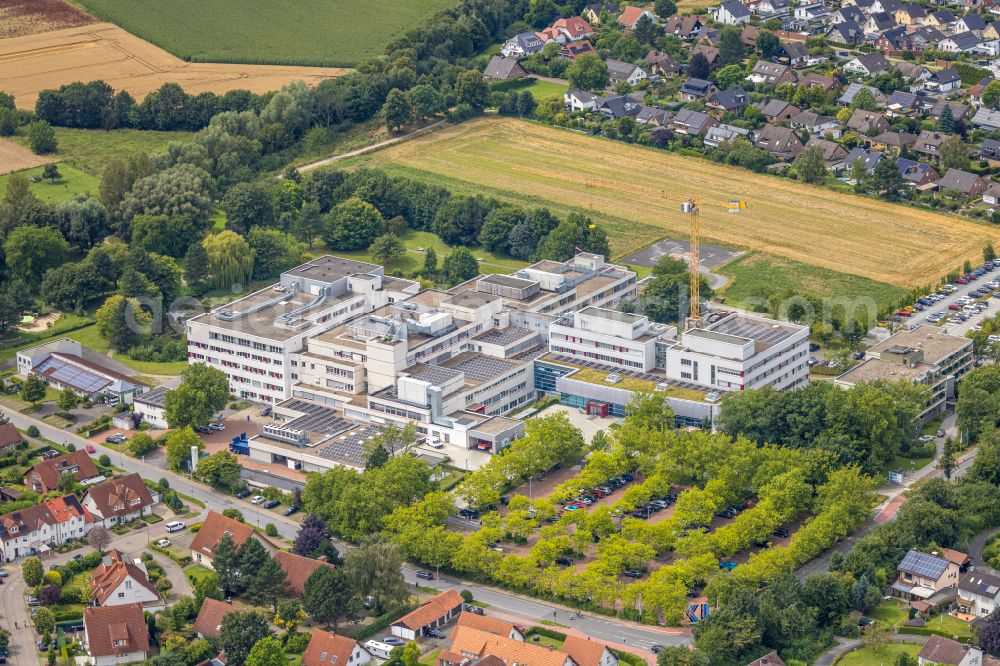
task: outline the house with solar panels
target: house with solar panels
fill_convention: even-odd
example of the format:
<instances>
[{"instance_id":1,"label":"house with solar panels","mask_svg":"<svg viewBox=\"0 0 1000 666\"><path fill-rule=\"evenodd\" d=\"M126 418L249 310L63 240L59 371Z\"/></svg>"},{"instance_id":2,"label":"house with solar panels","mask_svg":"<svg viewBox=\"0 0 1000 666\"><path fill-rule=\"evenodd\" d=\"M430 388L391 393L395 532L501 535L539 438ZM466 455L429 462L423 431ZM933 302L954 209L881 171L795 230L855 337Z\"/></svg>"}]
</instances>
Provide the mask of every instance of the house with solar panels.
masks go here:
<instances>
[{"instance_id":1,"label":"house with solar panels","mask_svg":"<svg viewBox=\"0 0 1000 666\"><path fill-rule=\"evenodd\" d=\"M958 586L957 604L960 611L974 615L978 618L984 618L993 613L1000 605L1000 574L988 568L970 570L961 579Z\"/></svg>"},{"instance_id":2,"label":"house with solar panels","mask_svg":"<svg viewBox=\"0 0 1000 666\"><path fill-rule=\"evenodd\" d=\"M890 594L908 601L919 610L927 610L951 601L956 597L956 591L960 581L960 565L937 550L927 554L916 549L911 549L897 566L898 578L890 587Z\"/></svg>"},{"instance_id":3,"label":"house with solar panels","mask_svg":"<svg viewBox=\"0 0 1000 666\"><path fill-rule=\"evenodd\" d=\"M146 384L132 377L107 367L96 360L97 355L76 341L66 337L17 352L17 372L25 376L33 374L38 376L50 386L58 390L68 388L82 397L95 401L102 399L111 405L122 403L131 404L136 396L140 395L148 388Z\"/></svg>"}]
</instances>

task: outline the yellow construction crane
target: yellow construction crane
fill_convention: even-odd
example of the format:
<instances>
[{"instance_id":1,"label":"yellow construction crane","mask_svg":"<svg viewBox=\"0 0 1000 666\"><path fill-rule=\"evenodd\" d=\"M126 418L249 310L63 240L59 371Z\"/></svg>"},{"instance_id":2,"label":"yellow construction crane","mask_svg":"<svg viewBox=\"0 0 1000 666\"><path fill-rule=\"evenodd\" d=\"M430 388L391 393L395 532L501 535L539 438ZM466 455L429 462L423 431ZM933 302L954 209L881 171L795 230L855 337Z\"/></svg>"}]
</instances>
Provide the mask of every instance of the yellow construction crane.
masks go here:
<instances>
[{"instance_id":1,"label":"yellow construction crane","mask_svg":"<svg viewBox=\"0 0 1000 666\"><path fill-rule=\"evenodd\" d=\"M690 313L688 323L689 328L695 325L700 318L700 205L706 205L718 206L726 209L731 213L738 213L748 206L744 200L731 200L725 203L705 203L695 198L689 198L681 204L681 211L691 216L690 237L690 253L691 257L690 272Z\"/></svg>"}]
</instances>

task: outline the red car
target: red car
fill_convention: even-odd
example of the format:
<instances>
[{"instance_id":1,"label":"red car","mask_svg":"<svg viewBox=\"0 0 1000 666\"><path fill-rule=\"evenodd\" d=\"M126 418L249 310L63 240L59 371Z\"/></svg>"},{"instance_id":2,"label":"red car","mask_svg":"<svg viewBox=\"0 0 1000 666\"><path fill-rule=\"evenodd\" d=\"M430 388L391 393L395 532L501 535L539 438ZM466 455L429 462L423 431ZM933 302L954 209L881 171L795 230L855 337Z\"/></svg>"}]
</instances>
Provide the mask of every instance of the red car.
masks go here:
<instances>
[{"instance_id":1,"label":"red car","mask_svg":"<svg viewBox=\"0 0 1000 666\"><path fill-rule=\"evenodd\" d=\"M965 278L960 278L955 282L959 284L965 285L969 283L969 280Z\"/></svg>"},{"instance_id":2,"label":"red car","mask_svg":"<svg viewBox=\"0 0 1000 666\"><path fill-rule=\"evenodd\" d=\"M87 444L86 446L86 450L88 454L92 454L96 453L96 450L92 444Z\"/></svg>"},{"instance_id":3,"label":"red car","mask_svg":"<svg viewBox=\"0 0 1000 666\"><path fill-rule=\"evenodd\" d=\"M899 316L904 317L911 317L912 313L908 311L904 310L902 310L895 313Z\"/></svg>"},{"instance_id":4,"label":"red car","mask_svg":"<svg viewBox=\"0 0 1000 666\"><path fill-rule=\"evenodd\" d=\"M607 494L602 491L598 489L594 489L596 490L592 491L592 495L597 498L603 498L607 496Z\"/></svg>"},{"instance_id":5,"label":"red car","mask_svg":"<svg viewBox=\"0 0 1000 666\"><path fill-rule=\"evenodd\" d=\"M949 310L958 311L962 310L962 305L952 303L948 307Z\"/></svg>"}]
</instances>

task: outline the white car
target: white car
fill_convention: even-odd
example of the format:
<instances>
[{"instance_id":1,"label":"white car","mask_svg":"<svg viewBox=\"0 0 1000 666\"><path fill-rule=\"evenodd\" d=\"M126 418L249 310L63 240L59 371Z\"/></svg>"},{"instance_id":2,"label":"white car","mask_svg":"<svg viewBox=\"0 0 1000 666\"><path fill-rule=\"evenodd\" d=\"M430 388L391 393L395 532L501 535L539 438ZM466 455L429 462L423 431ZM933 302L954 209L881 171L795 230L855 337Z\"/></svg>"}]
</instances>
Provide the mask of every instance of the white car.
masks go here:
<instances>
[{"instance_id":1,"label":"white car","mask_svg":"<svg viewBox=\"0 0 1000 666\"><path fill-rule=\"evenodd\" d=\"M443 448L443 443L440 438L436 436L431 436L427 441L428 445L433 448L440 449L438 448Z\"/></svg>"},{"instance_id":2,"label":"white car","mask_svg":"<svg viewBox=\"0 0 1000 666\"><path fill-rule=\"evenodd\" d=\"M265 496L255 495L251 500L251 504L258 505L263 504L266 500Z\"/></svg>"},{"instance_id":3,"label":"white car","mask_svg":"<svg viewBox=\"0 0 1000 666\"><path fill-rule=\"evenodd\" d=\"M169 539L163 538L156 542L156 546L163 548L169 547L171 545L171 541Z\"/></svg>"}]
</instances>

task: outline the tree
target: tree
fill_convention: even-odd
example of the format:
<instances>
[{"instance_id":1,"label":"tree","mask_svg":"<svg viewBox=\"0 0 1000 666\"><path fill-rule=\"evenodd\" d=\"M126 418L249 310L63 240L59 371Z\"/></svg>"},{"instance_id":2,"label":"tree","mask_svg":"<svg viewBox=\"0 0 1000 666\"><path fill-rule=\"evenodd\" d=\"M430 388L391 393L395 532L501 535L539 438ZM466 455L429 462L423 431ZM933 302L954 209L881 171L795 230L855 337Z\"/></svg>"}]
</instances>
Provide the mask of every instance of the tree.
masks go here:
<instances>
[{"instance_id":1,"label":"tree","mask_svg":"<svg viewBox=\"0 0 1000 666\"><path fill-rule=\"evenodd\" d=\"M939 148L942 167L946 170L954 168L963 170L968 168L970 159L968 149L962 138L957 135L951 135L942 142Z\"/></svg>"},{"instance_id":2,"label":"tree","mask_svg":"<svg viewBox=\"0 0 1000 666\"><path fill-rule=\"evenodd\" d=\"M663 33L663 28L658 25L651 17L643 13L635 24L632 31L632 36L643 45L652 45Z\"/></svg>"},{"instance_id":3,"label":"tree","mask_svg":"<svg viewBox=\"0 0 1000 666\"><path fill-rule=\"evenodd\" d=\"M983 256L985 262L991 262L997 259L997 255L993 246L992 242L988 242L983 248Z\"/></svg>"},{"instance_id":4,"label":"tree","mask_svg":"<svg viewBox=\"0 0 1000 666\"><path fill-rule=\"evenodd\" d=\"M438 267L437 256L436 251L432 248L426 248L422 272L424 276L432 276L437 273Z\"/></svg>"},{"instance_id":5,"label":"tree","mask_svg":"<svg viewBox=\"0 0 1000 666\"><path fill-rule=\"evenodd\" d=\"M794 161L796 172L799 178L805 182L810 183L821 183L825 180L826 174L826 169L822 151L818 146L807 146Z\"/></svg>"},{"instance_id":6,"label":"tree","mask_svg":"<svg viewBox=\"0 0 1000 666\"><path fill-rule=\"evenodd\" d=\"M447 104L445 98L434 86L427 84L421 84L413 87L408 92L409 100L416 118L420 120L442 113L447 109Z\"/></svg>"},{"instance_id":7,"label":"tree","mask_svg":"<svg viewBox=\"0 0 1000 666\"><path fill-rule=\"evenodd\" d=\"M767 30L761 30L758 34L755 43L756 48L762 59L769 60L780 51L781 47L780 40L771 32Z\"/></svg>"},{"instance_id":8,"label":"tree","mask_svg":"<svg viewBox=\"0 0 1000 666\"><path fill-rule=\"evenodd\" d=\"M278 626L284 628L290 634L294 634L299 626L307 620L308 616L305 612L299 599L284 599L278 606L274 619L274 623Z\"/></svg>"},{"instance_id":9,"label":"tree","mask_svg":"<svg viewBox=\"0 0 1000 666\"><path fill-rule=\"evenodd\" d=\"M660 276L653 279L644 291L640 299L644 313L653 320L662 323L676 323L686 316L690 306L690 277L688 271ZM711 298L712 291L707 280L701 277L701 298L706 299Z\"/></svg>"},{"instance_id":10,"label":"tree","mask_svg":"<svg viewBox=\"0 0 1000 666\"><path fill-rule=\"evenodd\" d=\"M20 124L20 114L14 109L4 107L0 107L0 136L12 136L17 133L17 129Z\"/></svg>"},{"instance_id":11,"label":"tree","mask_svg":"<svg viewBox=\"0 0 1000 666\"><path fill-rule=\"evenodd\" d=\"M324 543L329 542L331 535L327 528L325 520L317 514L311 513L305 518L298 531L293 545L292 552L300 556L311 557Z\"/></svg>"},{"instance_id":12,"label":"tree","mask_svg":"<svg viewBox=\"0 0 1000 666\"><path fill-rule=\"evenodd\" d=\"M488 103L489 89L480 71L476 69L460 72L456 80L455 89L457 104L467 104L477 111L482 110Z\"/></svg>"},{"instance_id":13,"label":"tree","mask_svg":"<svg viewBox=\"0 0 1000 666\"><path fill-rule=\"evenodd\" d=\"M101 336L108 341L110 346L115 350L124 351L129 349L137 344L151 321L148 312L144 311L136 299L126 297L120 294L114 294L108 298L95 314L97 329Z\"/></svg>"},{"instance_id":14,"label":"tree","mask_svg":"<svg viewBox=\"0 0 1000 666\"><path fill-rule=\"evenodd\" d=\"M87 541L90 546L102 553L103 553L112 540L111 535L108 529L101 525L95 525L87 535Z\"/></svg>"},{"instance_id":15,"label":"tree","mask_svg":"<svg viewBox=\"0 0 1000 666\"><path fill-rule=\"evenodd\" d=\"M41 635L49 635L55 631L55 616L51 609L43 607L39 607L35 614L34 621L36 631Z\"/></svg>"},{"instance_id":16,"label":"tree","mask_svg":"<svg viewBox=\"0 0 1000 666\"><path fill-rule=\"evenodd\" d=\"M666 19L677 13L677 7L674 0L656 0L654 7L654 13L661 19Z\"/></svg>"},{"instance_id":17,"label":"tree","mask_svg":"<svg viewBox=\"0 0 1000 666\"><path fill-rule=\"evenodd\" d=\"M247 666L287 666L288 658L285 653L281 641L276 638L268 636L262 639L255 644L249 652L245 664Z\"/></svg>"},{"instance_id":18,"label":"tree","mask_svg":"<svg viewBox=\"0 0 1000 666\"><path fill-rule=\"evenodd\" d=\"M387 226L380 212L371 204L356 196L352 196L334 207L325 219L321 236L331 250L354 250L369 247L377 237L384 235L387 231Z\"/></svg>"},{"instance_id":19,"label":"tree","mask_svg":"<svg viewBox=\"0 0 1000 666\"><path fill-rule=\"evenodd\" d=\"M202 363L196 363L187 367L182 374L182 381L177 388L166 393L165 402L165 417L171 428L181 428L188 426L204 425L210 421L214 415L225 407L229 396L228 380L222 371Z\"/></svg>"},{"instance_id":20,"label":"tree","mask_svg":"<svg viewBox=\"0 0 1000 666\"><path fill-rule=\"evenodd\" d=\"M193 584L193 590L195 607L200 610L203 601L207 598L218 600L223 598L222 591L219 584L219 578L217 573L213 571L199 577Z\"/></svg>"},{"instance_id":21,"label":"tree","mask_svg":"<svg viewBox=\"0 0 1000 666\"><path fill-rule=\"evenodd\" d=\"M192 446L196 447L200 452L205 446L189 424L170 433L167 437L165 449L168 468L177 471L184 469L186 461L189 460Z\"/></svg>"},{"instance_id":22,"label":"tree","mask_svg":"<svg viewBox=\"0 0 1000 666\"><path fill-rule=\"evenodd\" d=\"M710 661L707 655L702 651L685 646L667 646L658 653L657 658L657 666L710 666Z\"/></svg>"},{"instance_id":23,"label":"tree","mask_svg":"<svg viewBox=\"0 0 1000 666\"><path fill-rule=\"evenodd\" d=\"M244 236L252 226L270 227L275 225L274 203L270 193L261 185L254 183L238 183L227 191L221 202L221 206L226 215L226 227Z\"/></svg>"},{"instance_id":24,"label":"tree","mask_svg":"<svg viewBox=\"0 0 1000 666\"><path fill-rule=\"evenodd\" d=\"M134 457L140 458L155 450L158 446L158 442L145 432L137 432L127 442L126 447L130 455Z\"/></svg>"},{"instance_id":25,"label":"tree","mask_svg":"<svg viewBox=\"0 0 1000 666\"><path fill-rule=\"evenodd\" d=\"M402 558L395 544L373 537L362 542L359 547L350 551L346 557L343 569L352 589L360 592L365 590L372 599L372 603L377 613L381 614L387 607L399 605L407 596L406 585L401 572Z\"/></svg>"},{"instance_id":26,"label":"tree","mask_svg":"<svg viewBox=\"0 0 1000 666\"><path fill-rule=\"evenodd\" d=\"M953 133L955 130L955 120L949 103L945 102L944 106L938 119L937 126L937 131L944 133Z\"/></svg>"},{"instance_id":27,"label":"tree","mask_svg":"<svg viewBox=\"0 0 1000 666\"><path fill-rule=\"evenodd\" d=\"M220 646L225 653L228 662L235 664L246 664L248 657L254 646L264 639L273 637L266 617L258 611L248 611L246 612L232 612L224 615L220 629Z\"/></svg>"},{"instance_id":28,"label":"tree","mask_svg":"<svg viewBox=\"0 0 1000 666\"><path fill-rule=\"evenodd\" d=\"M734 26L725 26L720 35L718 44L720 65L724 66L741 62L745 56L744 46L741 36L741 28Z\"/></svg>"},{"instance_id":29,"label":"tree","mask_svg":"<svg viewBox=\"0 0 1000 666\"><path fill-rule=\"evenodd\" d=\"M565 75L572 87L584 90L599 90L604 88L608 85L610 77L607 65L597 54L585 53L579 57L567 67Z\"/></svg>"},{"instance_id":30,"label":"tree","mask_svg":"<svg viewBox=\"0 0 1000 666\"><path fill-rule=\"evenodd\" d=\"M1000 610L994 610L986 619L985 624L979 629L978 636L978 644L993 656L1000 655Z\"/></svg>"},{"instance_id":31,"label":"tree","mask_svg":"<svg viewBox=\"0 0 1000 666\"><path fill-rule=\"evenodd\" d=\"M42 120L29 124L28 133L29 144L33 152L37 154L44 154L53 153L57 151L58 141L55 132L48 122Z\"/></svg>"},{"instance_id":32,"label":"tree","mask_svg":"<svg viewBox=\"0 0 1000 666\"><path fill-rule=\"evenodd\" d=\"M443 271L445 279L449 284L454 285L467 281L479 275L479 270L478 263L470 250L464 247L459 247L454 250L444 259L443 266Z\"/></svg>"},{"instance_id":33,"label":"tree","mask_svg":"<svg viewBox=\"0 0 1000 666\"><path fill-rule=\"evenodd\" d=\"M688 63L688 73L690 77L702 79L707 79L710 72L710 65L705 54L698 52L692 55Z\"/></svg>"},{"instance_id":34,"label":"tree","mask_svg":"<svg viewBox=\"0 0 1000 666\"><path fill-rule=\"evenodd\" d=\"M65 239L57 230L47 227L21 226L10 232L3 246L7 266L11 275L15 275L29 285L39 286L44 272L63 263L70 247Z\"/></svg>"},{"instance_id":35,"label":"tree","mask_svg":"<svg viewBox=\"0 0 1000 666\"><path fill-rule=\"evenodd\" d=\"M405 125L412 121L414 113L413 107L407 94L399 89L393 88L388 94L382 110L385 120L387 130L391 131L398 131Z\"/></svg>"},{"instance_id":36,"label":"tree","mask_svg":"<svg viewBox=\"0 0 1000 666\"><path fill-rule=\"evenodd\" d=\"M732 64L724 67L715 72L715 79L719 87L724 90L737 86L745 79L746 73L743 67L738 64Z\"/></svg>"},{"instance_id":37,"label":"tree","mask_svg":"<svg viewBox=\"0 0 1000 666\"><path fill-rule=\"evenodd\" d=\"M905 187L905 183L903 179L898 165L898 161L894 158L888 157L879 161L876 165L872 175L871 185L874 190L885 198L891 201L897 200Z\"/></svg>"},{"instance_id":38,"label":"tree","mask_svg":"<svg viewBox=\"0 0 1000 666\"><path fill-rule=\"evenodd\" d=\"M121 201L121 211L124 219L129 221L138 214L165 215L169 217L189 215L196 225L203 226L207 224L209 218L217 209L213 198L215 184L210 174L200 167L191 164L181 163L138 179Z\"/></svg>"},{"instance_id":39,"label":"tree","mask_svg":"<svg viewBox=\"0 0 1000 666\"><path fill-rule=\"evenodd\" d=\"M224 534L216 545L213 560L213 570L217 574L219 587L224 595L236 594L240 591L242 574L240 564L240 558L238 550L229 534Z\"/></svg>"},{"instance_id":40,"label":"tree","mask_svg":"<svg viewBox=\"0 0 1000 666\"><path fill-rule=\"evenodd\" d=\"M373 258L380 263L385 264L391 264L400 258L405 255L406 250L404 245L396 235L392 234L385 234L375 239L370 248L370 252Z\"/></svg>"},{"instance_id":41,"label":"tree","mask_svg":"<svg viewBox=\"0 0 1000 666\"><path fill-rule=\"evenodd\" d=\"M218 451L200 460L193 477L217 488L232 489L240 482L240 476L242 468L236 456L227 451Z\"/></svg>"},{"instance_id":42,"label":"tree","mask_svg":"<svg viewBox=\"0 0 1000 666\"><path fill-rule=\"evenodd\" d=\"M278 601L285 592L288 583L285 573L276 559L272 557L268 557L260 568L256 570L246 588L246 596L252 603L260 605L266 604L271 606L273 610L277 613ZM242 566L242 555L241 557L241 567L244 572L250 571ZM258 542L252 538L247 541Z\"/></svg>"},{"instance_id":43,"label":"tree","mask_svg":"<svg viewBox=\"0 0 1000 666\"><path fill-rule=\"evenodd\" d=\"M303 204L298 216L294 220L291 231L296 238L300 241L306 243L309 248L312 248L316 238L320 235L323 229L323 217L319 205L313 201L308 201Z\"/></svg>"},{"instance_id":44,"label":"tree","mask_svg":"<svg viewBox=\"0 0 1000 666\"><path fill-rule=\"evenodd\" d=\"M22 566L22 573L25 583L28 587L36 587L41 583L44 571L41 561L37 556L30 556L23 561Z\"/></svg>"},{"instance_id":45,"label":"tree","mask_svg":"<svg viewBox=\"0 0 1000 666\"><path fill-rule=\"evenodd\" d=\"M247 240L253 254L254 260L253 278L259 280L270 279L275 277L284 271L300 263L305 246L289 234L277 229L254 226L250 230Z\"/></svg>"},{"instance_id":46,"label":"tree","mask_svg":"<svg viewBox=\"0 0 1000 666\"><path fill-rule=\"evenodd\" d=\"M938 462L938 466L944 474L946 479L950 480L956 465L954 441L949 437L944 442L941 456Z\"/></svg>"},{"instance_id":47,"label":"tree","mask_svg":"<svg viewBox=\"0 0 1000 666\"><path fill-rule=\"evenodd\" d=\"M53 163L44 165L42 177L45 179L49 179L52 183L61 176L57 165Z\"/></svg>"},{"instance_id":48,"label":"tree","mask_svg":"<svg viewBox=\"0 0 1000 666\"><path fill-rule=\"evenodd\" d=\"M304 608L314 622L324 625L333 624L336 631L338 617L350 615L356 606L354 601L355 595L343 569L326 566L318 566L305 582L302 600Z\"/></svg>"},{"instance_id":49,"label":"tree","mask_svg":"<svg viewBox=\"0 0 1000 666\"><path fill-rule=\"evenodd\" d=\"M982 95L982 102L984 107L995 109L1000 105L1000 80L993 79L985 88Z\"/></svg>"},{"instance_id":50,"label":"tree","mask_svg":"<svg viewBox=\"0 0 1000 666\"><path fill-rule=\"evenodd\" d=\"M201 291L207 282L210 275L208 255L202 242L196 241L191 243L185 255L183 264L185 281L196 293Z\"/></svg>"},{"instance_id":51,"label":"tree","mask_svg":"<svg viewBox=\"0 0 1000 666\"><path fill-rule=\"evenodd\" d=\"M867 111L876 111L878 108L877 102L873 91L867 87L862 87L855 95L851 105L852 109L861 109Z\"/></svg>"},{"instance_id":52,"label":"tree","mask_svg":"<svg viewBox=\"0 0 1000 666\"><path fill-rule=\"evenodd\" d=\"M253 274L254 262L253 253L247 241L241 236L228 229L219 233L210 235L202 241L208 262L209 272L216 287L223 290L234 289L238 290L250 282Z\"/></svg>"},{"instance_id":53,"label":"tree","mask_svg":"<svg viewBox=\"0 0 1000 666\"><path fill-rule=\"evenodd\" d=\"M76 408L79 404L79 397L71 388L67 387L61 391L57 400L57 407L65 412Z\"/></svg>"},{"instance_id":54,"label":"tree","mask_svg":"<svg viewBox=\"0 0 1000 666\"><path fill-rule=\"evenodd\" d=\"M44 383L36 374L31 374L26 379L22 385L20 393L20 397L23 401L28 402L34 405L45 398L46 388Z\"/></svg>"}]
</instances>

